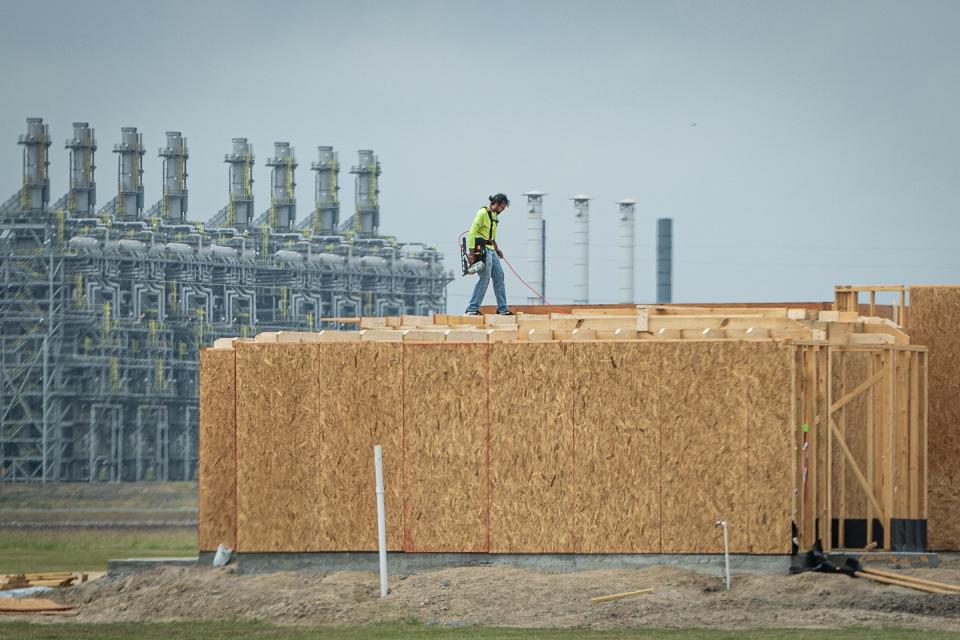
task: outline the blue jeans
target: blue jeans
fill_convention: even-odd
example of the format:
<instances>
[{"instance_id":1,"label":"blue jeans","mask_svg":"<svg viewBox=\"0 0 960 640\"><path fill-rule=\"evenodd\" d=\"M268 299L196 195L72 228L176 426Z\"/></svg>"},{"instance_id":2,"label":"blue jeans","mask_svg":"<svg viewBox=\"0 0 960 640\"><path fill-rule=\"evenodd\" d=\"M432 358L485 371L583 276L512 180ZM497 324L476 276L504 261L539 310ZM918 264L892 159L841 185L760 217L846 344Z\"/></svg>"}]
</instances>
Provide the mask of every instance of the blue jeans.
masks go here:
<instances>
[{"instance_id":1,"label":"blue jeans","mask_svg":"<svg viewBox=\"0 0 960 640\"><path fill-rule=\"evenodd\" d=\"M506 297L503 269L499 258L494 250L486 247L485 265L479 276L466 312L478 312L492 276L494 292L497 302L497 313L503 313L509 310Z\"/></svg>"}]
</instances>

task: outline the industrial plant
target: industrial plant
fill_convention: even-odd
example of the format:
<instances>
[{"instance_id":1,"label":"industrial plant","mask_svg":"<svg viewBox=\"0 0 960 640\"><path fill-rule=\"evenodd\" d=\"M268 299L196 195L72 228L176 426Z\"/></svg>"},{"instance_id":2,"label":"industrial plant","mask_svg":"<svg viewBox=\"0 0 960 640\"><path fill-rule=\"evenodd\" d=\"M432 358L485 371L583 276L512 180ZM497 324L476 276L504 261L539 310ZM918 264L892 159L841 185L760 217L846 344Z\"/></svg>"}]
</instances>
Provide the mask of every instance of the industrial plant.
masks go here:
<instances>
[{"instance_id":1,"label":"industrial plant","mask_svg":"<svg viewBox=\"0 0 960 640\"><path fill-rule=\"evenodd\" d=\"M144 201L143 136L135 127L124 128L112 150L116 160L116 195L98 209L95 175L96 132L86 123L75 123L65 146L69 153L69 185L64 196L52 202L48 172L51 135L41 118L28 118L26 133L18 138L23 152L23 186L0 207L0 482L193 480L197 469L198 350L220 337L281 330L312 331L339 327L336 318L445 312L447 283L452 279L436 249L380 234L379 178L382 168L373 150L362 150L350 172L356 176L354 214L340 221L339 155L329 146L320 146L311 168L315 175L315 203L307 216L297 217L295 148L279 141L266 165L272 168L268 202L256 208L253 187L254 150L245 138L235 138L226 157L229 189L225 206L205 223L188 220L187 141L179 132L167 132L162 149L162 198L149 207Z\"/></svg>"}]
</instances>

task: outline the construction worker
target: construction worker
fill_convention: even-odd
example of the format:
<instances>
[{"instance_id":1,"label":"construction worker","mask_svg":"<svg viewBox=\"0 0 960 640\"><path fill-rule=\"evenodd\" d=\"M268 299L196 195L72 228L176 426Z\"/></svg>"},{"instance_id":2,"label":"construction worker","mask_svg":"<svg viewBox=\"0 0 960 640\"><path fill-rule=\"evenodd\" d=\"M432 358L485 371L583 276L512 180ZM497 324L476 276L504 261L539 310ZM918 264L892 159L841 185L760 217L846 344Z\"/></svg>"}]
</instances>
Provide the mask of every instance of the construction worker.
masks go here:
<instances>
[{"instance_id":1,"label":"construction worker","mask_svg":"<svg viewBox=\"0 0 960 640\"><path fill-rule=\"evenodd\" d=\"M504 256L496 241L498 218L509 205L509 200L505 194L499 193L489 197L489 204L478 211L468 233L467 241L469 268L469 273L478 273L479 277L465 313L467 315L481 315L479 309L487 290L491 277L497 304L497 313L503 315L514 315L507 305L503 271L500 260Z\"/></svg>"}]
</instances>

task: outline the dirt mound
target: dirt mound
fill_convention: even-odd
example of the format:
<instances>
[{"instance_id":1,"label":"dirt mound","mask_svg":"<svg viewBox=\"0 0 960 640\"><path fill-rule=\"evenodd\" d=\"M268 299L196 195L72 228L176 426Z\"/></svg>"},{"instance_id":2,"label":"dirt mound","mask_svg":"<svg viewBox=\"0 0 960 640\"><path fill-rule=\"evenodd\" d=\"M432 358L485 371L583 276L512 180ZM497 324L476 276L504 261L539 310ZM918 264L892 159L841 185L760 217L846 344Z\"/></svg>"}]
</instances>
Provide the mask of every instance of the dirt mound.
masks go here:
<instances>
[{"instance_id":1,"label":"dirt mound","mask_svg":"<svg viewBox=\"0 0 960 640\"><path fill-rule=\"evenodd\" d=\"M238 574L228 570L164 567L121 578L107 578L59 592L57 600L79 606L79 621L263 620L277 623L356 624L416 619L428 624L527 627L705 627L739 629L766 627L902 626L927 629L960 630L960 595L933 595L839 575L809 574L797 575L736 574L732 591L724 591L720 579L673 567L567 573L549 573L503 567L456 568L391 579L391 596L380 601L377 575L369 572ZM656 588L651 595L599 604L591 603L590 597L652 587ZM960 582L960 568L913 572L944 581Z\"/></svg>"}]
</instances>

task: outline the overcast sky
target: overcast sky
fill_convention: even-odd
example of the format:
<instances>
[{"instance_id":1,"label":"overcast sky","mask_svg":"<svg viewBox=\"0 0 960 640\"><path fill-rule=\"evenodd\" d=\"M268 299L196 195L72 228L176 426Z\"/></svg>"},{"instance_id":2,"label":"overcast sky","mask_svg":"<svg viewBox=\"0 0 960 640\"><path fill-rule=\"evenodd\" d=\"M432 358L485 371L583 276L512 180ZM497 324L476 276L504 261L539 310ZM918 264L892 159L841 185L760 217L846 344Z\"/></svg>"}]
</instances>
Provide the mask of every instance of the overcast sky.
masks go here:
<instances>
[{"instance_id":1,"label":"overcast sky","mask_svg":"<svg viewBox=\"0 0 960 640\"><path fill-rule=\"evenodd\" d=\"M591 194L590 302L617 301L617 200L632 196L637 204L636 301L654 301L654 220L672 216L675 229L674 301L830 300L835 283L960 283L960 160L960 2L607 2L297 2L1 2L0 22L0 200L21 186L21 153L15 142L30 115L50 124L52 199L67 191L65 141L75 120L97 128L98 206L114 196L115 162L111 150L122 126L137 126L145 139L146 205L160 199L160 148L167 130L181 130L189 141L190 218L205 221L226 203L226 154L232 137L245 136L254 144L257 210L266 209L273 141L290 141L297 155L298 217L308 216L313 204L313 173L317 145L332 145L341 153L342 220L353 210L353 178L347 171L360 148L373 148L383 163L381 232L440 246L450 270L458 270L457 237L490 193L504 190L514 202L500 224L500 243L515 268L527 277L525 190L543 190L548 229L547 298L554 303L571 302L572 195ZM463 308L474 279L458 278L449 288L450 310ZM507 292L516 304L527 297L521 284L508 273Z\"/></svg>"}]
</instances>

